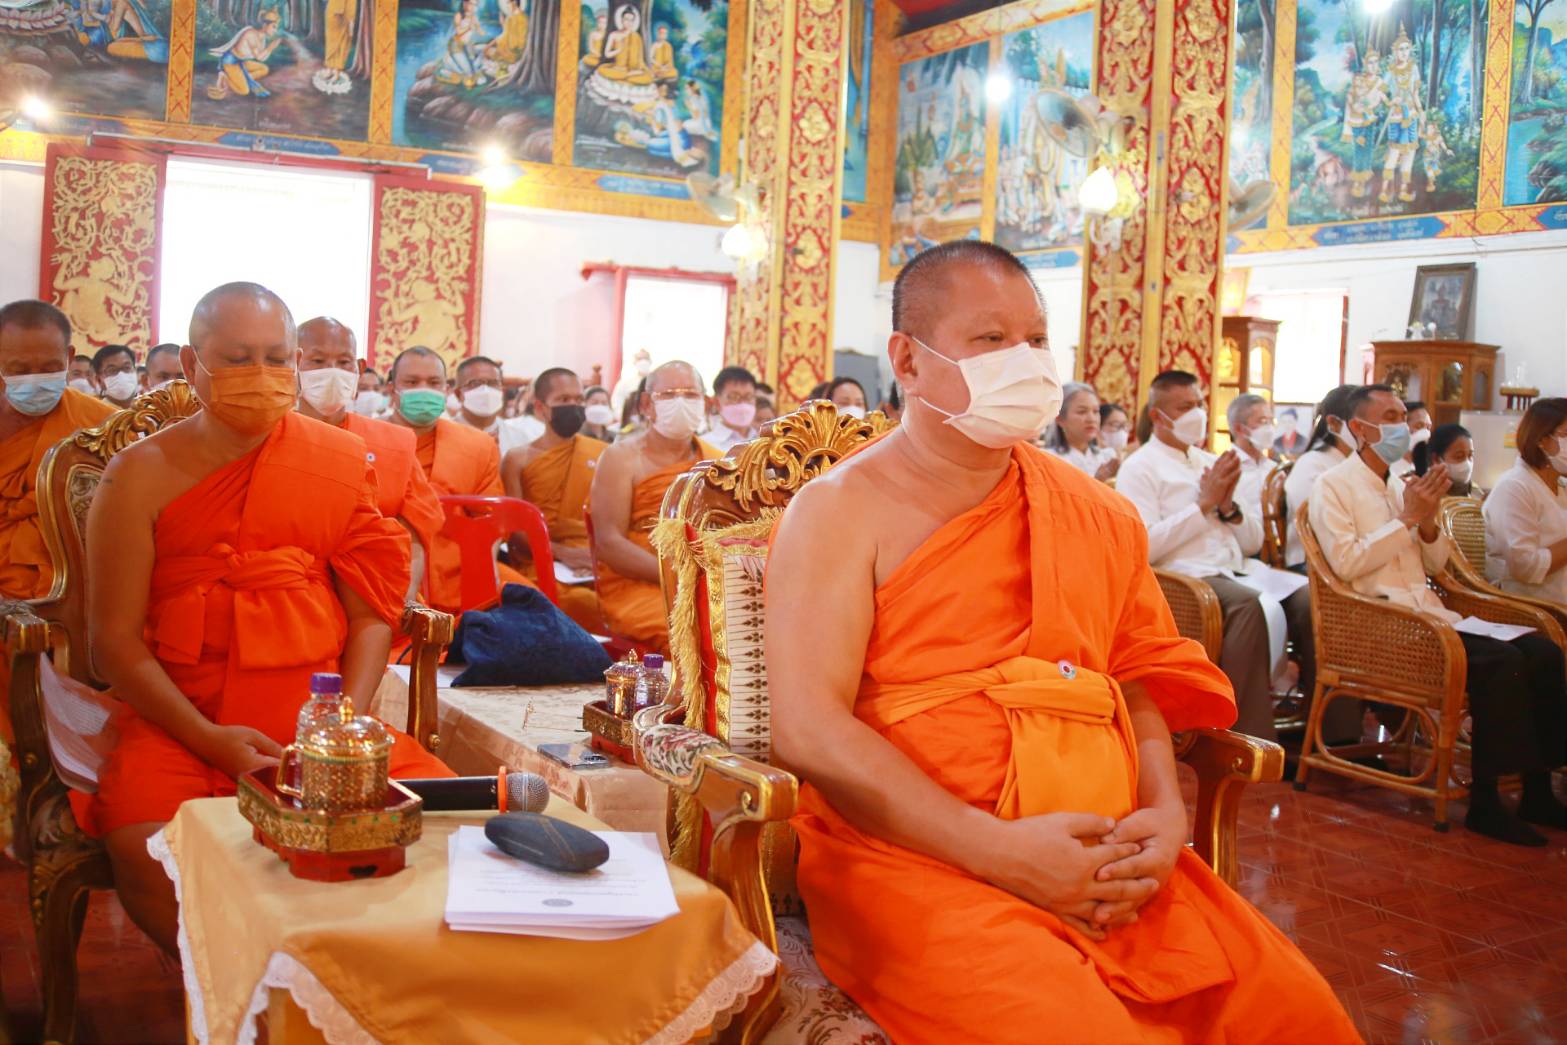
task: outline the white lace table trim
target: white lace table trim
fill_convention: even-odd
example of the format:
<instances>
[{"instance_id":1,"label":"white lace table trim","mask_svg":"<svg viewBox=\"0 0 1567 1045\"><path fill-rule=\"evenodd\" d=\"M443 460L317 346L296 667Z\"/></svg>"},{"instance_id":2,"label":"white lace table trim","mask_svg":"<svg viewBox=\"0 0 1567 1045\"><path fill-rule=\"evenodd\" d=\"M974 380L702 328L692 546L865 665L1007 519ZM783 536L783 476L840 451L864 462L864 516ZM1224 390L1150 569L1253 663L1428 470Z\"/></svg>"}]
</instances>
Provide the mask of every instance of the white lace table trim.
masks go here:
<instances>
[{"instance_id":1,"label":"white lace table trim","mask_svg":"<svg viewBox=\"0 0 1567 1045\"><path fill-rule=\"evenodd\" d=\"M287 989L295 1003L330 1045L376 1045L377 1039L370 1035L305 965L290 955L281 951L273 953L264 972L253 993L237 1038L237 1045L253 1045L257 1034L257 1016L268 1007L270 989Z\"/></svg>"},{"instance_id":2,"label":"white lace table trim","mask_svg":"<svg viewBox=\"0 0 1567 1045\"><path fill-rule=\"evenodd\" d=\"M647 1045L679 1045L693 1040L704 1031L716 1032L724 1028L733 1017L745 1008L751 998L778 966L777 956L757 940L707 985L683 1012L647 1041Z\"/></svg>"},{"instance_id":3,"label":"white lace table trim","mask_svg":"<svg viewBox=\"0 0 1567 1045\"><path fill-rule=\"evenodd\" d=\"M176 896L178 916L177 942L183 983L187 1001L189 1029L194 1038L202 1045L207 1045L209 1037L203 995L196 977L183 910L181 881L176 860L169 846L164 830L159 830L147 840L148 853L160 863L173 884Z\"/></svg>"}]
</instances>

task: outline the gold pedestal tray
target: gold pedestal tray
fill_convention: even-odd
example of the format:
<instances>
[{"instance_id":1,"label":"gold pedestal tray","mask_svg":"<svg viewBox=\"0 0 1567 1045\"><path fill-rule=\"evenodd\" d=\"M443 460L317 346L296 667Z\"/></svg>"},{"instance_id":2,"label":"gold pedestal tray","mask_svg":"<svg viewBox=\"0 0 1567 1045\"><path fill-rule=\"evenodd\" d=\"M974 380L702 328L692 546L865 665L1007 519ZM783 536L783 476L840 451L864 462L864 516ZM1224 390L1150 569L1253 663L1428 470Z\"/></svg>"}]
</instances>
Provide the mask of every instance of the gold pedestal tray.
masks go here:
<instances>
[{"instance_id":1,"label":"gold pedestal tray","mask_svg":"<svg viewBox=\"0 0 1567 1045\"><path fill-rule=\"evenodd\" d=\"M611 753L629 763L634 763L634 735L632 721L615 716L610 710L606 700L595 700L584 705L582 719L584 728L591 736L591 744L593 748Z\"/></svg>"},{"instance_id":2,"label":"gold pedestal tray","mask_svg":"<svg viewBox=\"0 0 1567 1045\"><path fill-rule=\"evenodd\" d=\"M422 831L422 800L395 780L389 782L383 807L372 810L333 813L301 808L289 797L276 790L276 767L265 767L242 774L238 782L238 808L246 820L252 824L254 840L277 853L296 877L320 881L340 881L391 875L406 866L406 847L420 839Z\"/></svg>"}]
</instances>

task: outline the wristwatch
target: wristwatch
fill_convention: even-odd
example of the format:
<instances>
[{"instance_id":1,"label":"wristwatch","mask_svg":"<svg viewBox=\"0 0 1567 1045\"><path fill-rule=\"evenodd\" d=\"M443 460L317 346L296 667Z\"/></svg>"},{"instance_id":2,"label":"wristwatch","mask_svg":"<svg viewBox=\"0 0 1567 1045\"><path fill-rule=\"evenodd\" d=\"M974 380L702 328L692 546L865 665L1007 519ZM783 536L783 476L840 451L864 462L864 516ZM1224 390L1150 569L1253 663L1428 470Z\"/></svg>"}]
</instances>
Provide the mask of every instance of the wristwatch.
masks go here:
<instances>
[{"instance_id":1,"label":"wristwatch","mask_svg":"<svg viewBox=\"0 0 1567 1045\"><path fill-rule=\"evenodd\" d=\"M1226 514L1221 509L1216 511L1219 520L1227 524L1234 524L1243 520L1243 513L1239 505L1232 502L1232 509L1230 513Z\"/></svg>"}]
</instances>

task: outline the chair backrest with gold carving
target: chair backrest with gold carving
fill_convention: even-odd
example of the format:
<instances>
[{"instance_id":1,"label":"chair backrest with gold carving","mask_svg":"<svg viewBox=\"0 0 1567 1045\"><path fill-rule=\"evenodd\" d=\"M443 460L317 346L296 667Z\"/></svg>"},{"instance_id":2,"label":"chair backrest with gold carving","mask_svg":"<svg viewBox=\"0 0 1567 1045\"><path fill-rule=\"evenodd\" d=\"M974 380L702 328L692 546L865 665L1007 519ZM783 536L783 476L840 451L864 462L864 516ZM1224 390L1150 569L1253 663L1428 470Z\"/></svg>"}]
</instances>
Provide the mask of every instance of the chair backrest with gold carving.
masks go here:
<instances>
[{"instance_id":1,"label":"chair backrest with gold carving","mask_svg":"<svg viewBox=\"0 0 1567 1045\"><path fill-rule=\"evenodd\" d=\"M766 763L770 756L770 718L764 660L762 581L771 529L794 494L807 482L877 435L893 429L894 423L878 412L862 420L839 414L830 402L814 401L766 425L756 439L734 446L724 458L700 464L676 480L667 492L654 542L658 549L670 616L670 649L677 686L686 698L687 726L715 735L734 752ZM765 838L769 886L776 908L792 907L794 840L786 826L778 823ZM675 861L694 870L703 866L706 830L698 806L693 802L678 805L672 846Z\"/></svg>"},{"instance_id":2,"label":"chair backrest with gold carving","mask_svg":"<svg viewBox=\"0 0 1567 1045\"><path fill-rule=\"evenodd\" d=\"M193 415L201 406L188 384L179 379L161 389L144 394L96 428L83 430L50 449L41 462L37 491L40 526L54 569L51 592L32 606L34 614L49 623L54 669L85 683L99 682L93 671L87 637L85 574L85 544L87 515L105 468L117 452L171 423Z\"/></svg>"}]
</instances>

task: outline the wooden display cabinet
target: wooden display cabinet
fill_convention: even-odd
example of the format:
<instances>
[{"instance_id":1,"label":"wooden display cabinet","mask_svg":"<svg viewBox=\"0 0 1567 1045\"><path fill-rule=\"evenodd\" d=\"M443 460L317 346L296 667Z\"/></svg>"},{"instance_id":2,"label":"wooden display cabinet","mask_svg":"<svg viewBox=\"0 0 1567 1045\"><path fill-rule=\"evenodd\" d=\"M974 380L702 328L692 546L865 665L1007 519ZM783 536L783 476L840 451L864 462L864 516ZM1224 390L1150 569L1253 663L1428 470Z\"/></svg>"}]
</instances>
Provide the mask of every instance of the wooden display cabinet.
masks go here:
<instances>
[{"instance_id":1,"label":"wooden display cabinet","mask_svg":"<svg viewBox=\"0 0 1567 1045\"><path fill-rule=\"evenodd\" d=\"M1250 316L1224 316L1222 320L1221 339L1215 362L1215 379L1211 397L1211 410L1214 452L1221 453L1230 446L1227 412L1236 396L1246 393L1259 394L1272 403L1275 350L1280 321Z\"/></svg>"},{"instance_id":2,"label":"wooden display cabinet","mask_svg":"<svg viewBox=\"0 0 1567 1045\"><path fill-rule=\"evenodd\" d=\"M1372 374L1375 382L1389 385L1406 401L1424 401L1435 425L1458 422L1462 411L1491 411L1495 387L1496 356L1499 346L1465 341L1445 340L1391 340L1373 342Z\"/></svg>"}]
</instances>

